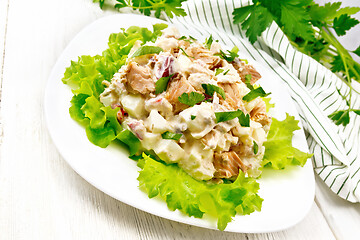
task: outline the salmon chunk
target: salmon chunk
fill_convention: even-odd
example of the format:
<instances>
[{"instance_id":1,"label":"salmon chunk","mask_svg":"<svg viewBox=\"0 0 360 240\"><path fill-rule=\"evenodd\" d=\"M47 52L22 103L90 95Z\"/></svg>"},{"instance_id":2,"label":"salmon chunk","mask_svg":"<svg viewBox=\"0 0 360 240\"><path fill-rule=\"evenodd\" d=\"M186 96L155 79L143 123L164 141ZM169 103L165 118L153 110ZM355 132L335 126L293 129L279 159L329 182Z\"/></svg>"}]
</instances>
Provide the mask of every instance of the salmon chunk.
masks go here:
<instances>
[{"instance_id":1,"label":"salmon chunk","mask_svg":"<svg viewBox=\"0 0 360 240\"><path fill-rule=\"evenodd\" d=\"M226 97L225 102L227 102L232 108L236 110L239 109L245 113L246 113L243 101L241 100L242 98L245 94L240 87L238 83L219 83L219 86L224 89Z\"/></svg>"},{"instance_id":2,"label":"salmon chunk","mask_svg":"<svg viewBox=\"0 0 360 240\"><path fill-rule=\"evenodd\" d=\"M151 73L149 68L141 66L134 62L130 62L128 66L128 71L126 77L128 86L130 87L129 91L136 93L144 94L144 95L149 93L155 91L155 84L152 78Z\"/></svg>"},{"instance_id":3,"label":"salmon chunk","mask_svg":"<svg viewBox=\"0 0 360 240\"><path fill-rule=\"evenodd\" d=\"M230 152L216 153L214 155L214 161L213 163L216 171L215 172L214 176L217 178L230 178L238 175L240 168L245 173L248 168L234 151L228 151Z\"/></svg>"},{"instance_id":4,"label":"salmon chunk","mask_svg":"<svg viewBox=\"0 0 360 240\"><path fill-rule=\"evenodd\" d=\"M182 95L184 93L189 93L197 91L192 87L192 86L185 78L180 75L177 76L177 77L171 80L170 85L165 96L166 99L172 104L173 108L175 114L187 108L189 106L179 102L178 97Z\"/></svg>"},{"instance_id":5,"label":"salmon chunk","mask_svg":"<svg viewBox=\"0 0 360 240\"><path fill-rule=\"evenodd\" d=\"M250 114L250 118L254 121L258 122L264 126L269 124L271 123L271 119L268 115L266 111L266 105L264 101L259 101L259 103L251 110Z\"/></svg>"},{"instance_id":6,"label":"salmon chunk","mask_svg":"<svg viewBox=\"0 0 360 240\"><path fill-rule=\"evenodd\" d=\"M206 63L207 67L212 70L223 66L223 61L219 56L215 56L207 49L195 47L191 47L187 49L187 53L188 51L190 56L194 57L194 59L199 59L205 63Z\"/></svg>"},{"instance_id":7,"label":"salmon chunk","mask_svg":"<svg viewBox=\"0 0 360 240\"><path fill-rule=\"evenodd\" d=\"M242 81L245 82L245 76L249 74L252 76L250 82L252 85L260 79L261 77L260 73L256 71L254 67L252 65L246 64L242 61L239 59L237 58L231 63L238 72L239 76L240 76Z\"/></svg>"}]
</instances>

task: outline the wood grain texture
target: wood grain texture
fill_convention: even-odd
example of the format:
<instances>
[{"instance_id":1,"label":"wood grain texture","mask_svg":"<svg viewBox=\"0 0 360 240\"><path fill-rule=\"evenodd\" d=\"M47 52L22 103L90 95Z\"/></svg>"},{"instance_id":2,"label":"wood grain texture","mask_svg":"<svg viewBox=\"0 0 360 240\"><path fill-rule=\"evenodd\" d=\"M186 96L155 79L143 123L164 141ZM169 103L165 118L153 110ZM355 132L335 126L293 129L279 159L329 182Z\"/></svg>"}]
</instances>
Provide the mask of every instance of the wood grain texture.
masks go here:
<instances>
[{"instance_id":1,"label":"wood grain texture","mask_svg":"<svg viewBox=\"0 0 360 240\"><path fill-rule=\"evenodd\" d=\"M3 65L5 54L4 50L5 48L7 26L8 12L9 4L9 0L0 0L0 100L1 98L1 86L3 78Z\"/></svg>"},{"instance_id":2,"label":"wood grain texture","mask_svg":"<svg viewBox=\"0 0 360 240\"><path fill-rule=\"evenodd\" d=\"M0 239L208 239L335 239L333 232L340 239L349 239L347 233L350 229L343 221L348 215L359 227L359 211L355 207L339 202L337 198L318 188L317 193L317 204L313 205L311 211L301 223L285 231L265 234L238 234L222 232L195 227L163 219L141 211L115 200L93 187L74 172L61 157L50 138L45 125L43 110L43 97L47 79L53 66L63 50L72 38L85 26L98 18L114 12L110 11L103 12L89 0L65 0L59 1L39 0L35 2L23 0L9 0L9 12L3 16L3 6L7 6L8 0L0 0L0 34L7 28L5 55L5 60L3 64L3 84L0 114L3 124L3 137L0 149ZM5 40L4 35L0 35L0 44Z\"/></svg>"},{"instance_id":3,"label":"wood grain texture","mask_svg":"<svg viewBox=\"0 0 360 240\"><path fill-rule=\"evenodd\" d=\"M316 191L316 200L315 200L327 222L334 234L337 239L359 239L360 233L360 203L350 203L339 197L329 190L327 186L321 181L319 177L315 177L317 178Z\"/></svg>"}]
</instances>

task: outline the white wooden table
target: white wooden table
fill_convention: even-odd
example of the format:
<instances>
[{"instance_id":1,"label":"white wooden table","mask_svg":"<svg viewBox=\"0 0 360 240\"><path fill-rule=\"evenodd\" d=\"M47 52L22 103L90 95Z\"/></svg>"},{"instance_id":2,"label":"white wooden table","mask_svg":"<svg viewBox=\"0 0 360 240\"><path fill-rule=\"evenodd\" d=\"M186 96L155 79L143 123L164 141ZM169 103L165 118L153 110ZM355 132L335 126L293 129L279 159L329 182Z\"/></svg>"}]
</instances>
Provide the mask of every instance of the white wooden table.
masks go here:
<instances>
[{"instance_id":1,"label":"white wooden table","mask_svg":"<svg viewBox=\"0 0 360 240\"><path fill-rule=\"evenodd\" d=\"M92 186L75 173L61 157L51 140L44 121L43 104L44 89L51 70L57 59L70 40L85 26L100 17L117 12L109 10L102 12L91 0L0 0L0 70L1 82L0 139L0 239L327 239L360 239L360 204L351 204L339 198L327 189L320 179L316 178L316 197L310 212L304 220L294 227L284 231L265 234L238 234L209 230L174 222L151 215L124 204L106 195Z\"/></svg>"}]
</instances>

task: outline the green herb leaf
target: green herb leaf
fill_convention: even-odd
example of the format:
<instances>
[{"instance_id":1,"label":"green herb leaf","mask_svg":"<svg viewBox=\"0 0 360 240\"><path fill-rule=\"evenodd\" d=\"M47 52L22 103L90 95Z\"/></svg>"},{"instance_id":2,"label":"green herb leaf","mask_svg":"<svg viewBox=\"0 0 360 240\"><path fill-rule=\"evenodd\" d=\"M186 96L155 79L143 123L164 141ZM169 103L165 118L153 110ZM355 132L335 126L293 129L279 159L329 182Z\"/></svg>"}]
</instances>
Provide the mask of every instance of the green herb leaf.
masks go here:
<instances>
[{"instance_id":1,"label":"green herb leaf","mask_svg":"<svg viewBox=\"0 0 360 240\"><path fill-rule=\"evenodd\" d=\"M233 13L233 19L235 24L242 22L242 29L246 31L246 35L251 43L254 43L261 34L271 24L274 19L272 15L268 10L268 9L258 4L252 5L245 7L235 9Z\"/></svg>"},{"instance_id":2,"label":"green herb leaf","mask_svg":"<svg viewBox=\"0 0 360 240\"><path fill-rule=\"evenodd\" d=\"M245 83L247 87L251 90L255 89L254 88L252 84L251 83L252 75L250 74L246 74L245 77Z\"/></svg>"},{"instance_id":3,"label":"green herb leaf","mask_svg":"<svg viewBox=\"0 0 360 240\"><path fill-rule=\"evenodd\" d=\"M179 102L190 106L193 106L198 103L204 100L205 98L202 94L195 92L191 92L190 94L186 93L184 93L180 96L178 98Z\"/></svg>"},{"instance_id":4,"label":"green herb leaf","mask_svg":"<svg viewBox=\"0 0 360 240\"><path fill-rule=\"evenodd\" d=\"M247 114L245 115L242 111L238 109L237 111L218 112L215 112L216 122L216 123L223 122L231 120L238 117L240 125L244 127L250 127L250 118L249 114Z\"/></svg>"},{"instance_id":5,"label":"green herb leaf","mask_svg":"<svg viewBox=\"0 0 360 240\"><path fill-rule=\"evenodd\" d=\"M239 59L242 61L246 64L248 64L248 60L246 59Z\"/></svg>"},{"instance_id":6,"label":"green herb leaf","mask_svg":"<svg viewBox=\"0 0 360 240\"><path fill-rule=\"evenodd\" d=\"M206 94L210 96L213 96L215 92L219 94L224 100L226 99L225 92L222 88L212 84L202 84L202 88L204 89Z\"/></svg>"},{"instance_id":7,"label":"green herb leaf","mask_svg":"<svg viewBox=\"0 0 360 240\"><path fill-rule=\"evenodd\" d=\"M330 63L332 64L331 71L336 72L345 71L344 63L343 62L341 58L341 56L337 55L332 59L334 60Z\"/></svg>"},{"instance_id":8,"label":"green herb leaf","mask_svg":"<svg viewBox=\"0 0 360 240\"><path fill-rule=\"evenodd\" d=\"M248 102L249 102L254 99L258 97L265 97L269 95L270 94L272 93L267 93L261 88L263 87L260 87L252 90L241 99Z\"/></svg>"},{"instance_id":9,"label":"green herb leaf","mask_svg":"<svg viewBox=\"0 0 360 240\"><path fill-rule=\"evenodd\" d=\"M94 4L95 2L99 2L99 5L101 9L102 9L105 2L105 0L93 0Z\"/></svg>"},{"instance_id":10,"label":"green herb leaf","mask_svg":"<svg viewBox=\"0 0 360 240\"><path fill-rule=\"evenodd\" d=\"M206 39L204 45L205 43L205 47L208 49L210 49L213 42L213 38L211 34L209 37L209 38Z\"/></svg>"},{"instance_id":11,"label":"green herb leaf","mask_svg":"<svg viewBox=\"0 0 360 240\"><path fill-rule=\"evenodd\" d=\"M225 75L231 70L229 69L222 74Z\"/></svg>"},{"instance_id":12,"label":"green herb leaf","mask_svg":"<svg viewBox=\"0 0 360 240\"><path fill-rule=\"evenodd\" d=\"M354 53L360 57L360 46L355 50L352 52Z\"/></svg>"},{"instance_id":13,"label":"green herb leaf","mask_svg":"<svg viewBox=\"0 0 360 240\"><path fill-rule=\"evenodd\" d=\"M238 24L243 22L248 16L250 14L254 7L254 5L250 5L243 7L234 9L233 14L234 18L233 19L234 24Z\"/></svg>"},{"instance_id":14,"label":"green herb leaf","mask_svg":"<svg viewBox=\"0 0 360 240\"><path fill-rule=\"evenodd\" d=\"M352 110L355 114L360 115L360 109L356 110L352 109Z\"/></svg>"},{"instance_id":15,"label":"green herb leaf","mask_svg":"<svg viewBox=\"0 0 360 240\"><path fill-rule=\"evenodd\" d=\"M258 145L254 140L253 143L254 147L253 145L253 151L255 155L258 153Z\"/></svg>"},{"instance_id":16,"label":"green herb leaf","mask_svg":"<svg viewBox=\"0 0 360 240\"><path fill-rule=\"evenodd\" d=\"M219 112L215 112L216 122L216 123L223 122L231 120L240 116L242 112L241 110L236 110L238 111Z\"/></svg>"},{"instance_id":17,"label":"green herb leaf","mask_svg":"<svg viewBox=\"0 0 360 240\"><path fill-rule=\"evenodd\" d=\"M193 120L197 117L195 115L191 115L191 120Z\"/></svg>"},{"instance_id":18,"label":"green herb leaf","mask_svg":"<svg viewBox=\"0 0 360 240\"><path fill-rule=\"evenodd\" d=\"M179 134L170 132L168 131L164 132L166 133L161 134L162 138L165 139L169 139L178 141L181 137L182 135L180 132Z\"/></svg>"},{"instance_id":19,"label":"green herb leaf","mask_svg":"<svg viewBox=\"0 0 360 240\"><path fill-rule=\"evenodd\" d=\"M239 55L237 54L239 50L235 45L231 51L228 50L227 52L229 53L226 53L221 50L220 49L220 54L216 54L214 55L218 56L223 59L229 62L233 62L236 57L239 57Z\"/></svg>"},{"instance_id":20,"label":"green herb leaf","mask_svg":"<svg viewBox=\"0 0 360 240\"><path fill-rule=\"evenodd\" d=\"M313 0L308 1L304 0L302 1L279 1L281 14L280 20L283 26L285 33L289 36L296 36L309 41L314 40L314 31L310 23L310 15L306 9L307 5ZM294 40L296 38L292 37L290 38Z\"/></svg>"},{"instance_id":21,"label":"green herb leaf","mask_svg":"<svg viewBox=\"0 0 360 240\"><path fill-rule=\"evenodd\" d=\"M197 39L191 36L189 36L190 39L194 41L197 41Z\"/></svg>"},{"instance_id":22,"label":"green herb leaf","mask_svg":"<svg viewBox=\"0 0 360 240\"><path fill-rule=\"evenodd\" d=\"M125 7L129 7L129 5L124 1L126 0L117 0L118 3L114 5L116 6L113 6L117 9L120 9Z\"/></svg>"},{"instance_id":23,"label":"green herb leaf","mask_svg":"<svg viewBox=\"0 0 360 240\"><path fill-rule=\"evenodd\" d=\"M163 51L163 49L159 47L155 46L142 46L138 49L137 49L131 57L133 58L135 57L151 54L158 54Z\"/></svg>"},{"instance_id":24,"label":"green herb leaf","mask_svg":"<svg viewBox=\"0 0 360 240\"><path fill-rule=\"evenodd\" d=\"M238 115L239 122L241 126L246 127L250 127L250 115L248 114L245 115L242 111L239 117Z\"/></svg>"},{"instance_id":25,"label":"green herb leaf","mask_svg":"<svg viewBox=\"0 0 360 240\"><path fill-rule=\"evenodd\" d=\"M342 14L339 18L336 17L333 22L333 27L338 36L341 36L345 35L346 31L350 29L354 26L358 24L359 22L357 19L353 18L346 14Z\"/></svg>"},{"instance_id":26,"label":"green herb leaf","mask_svg":"<svg viewBox=\"0 0 360 240\"><path fill-rule=\"evenodd\" d=\"M336 125L338 125L343 124L341 125L346 126L350 121L350 119L349 110L338 110L340 111L336 111L329 115L328 117L333 120Z\"/></svg>"},{"instance_id":27,"label":"green herb leaf","mask_svg":"<svg viewBox=\"0 0 360 240\"><path fill-rule=\"evenodd\" d=\"M336 88L336 89L338 93L342 98L345 102L346 101L347 106L350 107L350 103L348 99L347 100L347 96L343 95L340 91L340 89Z\"/></svg>"},{"instance_id":28,"label":"green herb leaf","mask_svg":"<svg viewBox=\"0 0 360 240\"><path fill-rule=\"evenodd\" d=\"M351 15L358 13L360 11L360 7L346 7L339 9L336 13L336 14L333 18L341 16L342 14L346 14Z\"/></svg>"},{"instance_id":29,"label":"green herb leaf","mask_svg":"<svg viewBox=\"0 0 360 240\"><path fill-rule=\"evenodd\" d=\"M183 48L179 47L179 48L183 53L183 54L189 58L195 58L193 57L188 55Z\"/></svg>"},{"instance_id":30,"label":"green herb leaf","mask_svg":"<svg viewBox=\"0 0 360 240\"><path fill-rule=\"evenodd\" d=\"M323 21L327 21L329 24L328 20L331 19L331 20L336 17L334 16L341 5L341 2L336 2L334 3L327 3L323 6L321 6L318 4L313 4L309 6L309 12L311 19L311 21L317 25L318 26L321 26Z\"/></svg>"},{"instance_id":31,"label":"green herb leaf","mask_svg":"<svg viewBox=\"0 0 360 240\"><path fill-rule=\"evenodd\" d=\"M333 21L334 18L339 17L344 14L352 15L358 12L360 9L359 7L345 7L340 9L340 7L342 3L340 2L336 2L332 3L327 3L326 2L324 6L320 6L317 4L311 4L309 7L309 12L311 19L312 22L318 27L320 22L320 26L324 26L326 24L330 25Z\"/></svg>"},{"instance_id":32,"label":"green herb leaf","mask_svg":"<svg viewBox=\"0 0 360 240\"><path fill-rule=\"evenodd\" d=\"M155 84L155 93L158 94L162 93L162 92L166 91L168 83L168 82L170 79L174 74L171 75L167 77L161 77L160 80L159 78Z\"/></svg>"},{"instance_id":33,"label":"green herb leaf","mask_svg":"<svg viewBox=\"0 0 360 240\"><path fill-rule=\"evenodd\" d=\"M126 7L132 8L134 10L138 9L137 10L141 13L147 16L150 16L152 12L153 14L154 12L155 17L160 18L162 12L164 12L168 17L172 18L174 15L179 16L186 16L186 12L182 7L181 9L182 2L187 1L185 0L160 1L148 0L116 0L117 3L113 6L118 9ZM106 0L99 0L103 2ZM100 1L98 0L93 0L96 1Z\"/></svg>"},{"instance_id":34,"label":"green herb leaf","mask_svg":"<svg viewBox=\"0 0 360 240\"><path fill-rule=\"evenodd\" d=\"M257 39L274 20L280 28L298 50L312 57L336 73L338 72L344 75L343 81L350 85L350 92L354 90L351 84L352 79L360 82L360 65L352 57L349 53L338 41L331 31L332 27L339 36L343 35L351 28L360 22L354 18L349 17L360 11L360 7L350 7L340 8L342 2L327 3L323 6L318 5L312 0L293 1L275 0L270 1L266 0L255 0L252 5L235 9L233 13L234 23L241 23L242 29L246 30L246 35L253 44ZM354 51L360 57L360 47ZM351 105L350 99L346 104Z\"/></svg>"},{"instance_id":35,"label":"green herb leaf","mask_svg":"<svg viewBox=\"0 0 360 240\"><path fill-rule=\"evenodd\" d=\"M190 37L182 36L177 40L183 40L189 42L190 44L194 42L192 41L196 41L196 39L192 38L194 37L188 36Z\"/></svg>"},{"instance_id":36,"label":"green herb leaf","mask_svg":"<svg viewBox=\"0 0 360 240\"><path fill-rule=\"evenodd\" d=\"M223 72L224 70L225 69L217 68L215 73L215 77L216 76Z\"/></svg>"}]
</instances>

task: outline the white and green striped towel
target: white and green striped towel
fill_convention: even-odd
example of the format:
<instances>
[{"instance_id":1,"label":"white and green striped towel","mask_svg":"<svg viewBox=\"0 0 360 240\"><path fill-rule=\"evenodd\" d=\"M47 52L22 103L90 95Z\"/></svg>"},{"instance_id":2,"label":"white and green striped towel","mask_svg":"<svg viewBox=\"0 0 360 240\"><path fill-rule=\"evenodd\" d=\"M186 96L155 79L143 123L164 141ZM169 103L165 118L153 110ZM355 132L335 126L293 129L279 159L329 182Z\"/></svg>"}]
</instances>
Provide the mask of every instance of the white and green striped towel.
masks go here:
<instances>
[{"instance_id":1,"label":"white and green striped towel","mask_svg":"<svg viewBox=\"0 0 360 240\"><path fill-rule=\"evenodd\" d=\"M258 42L253 46L249 43L239 25L233 25L232 20L233 9L241 6L250 5L248 0L189 0L182 5L187 13L187 17L177 17L167 20L188 29L193 29L203 36L208 36L212 34L214 38L219 40L224 44L228 46L236 45L243 53L259 63L270 67L287 86L290 94L296 105L306 133L307 140L310 150L314 155L312 159L315 171L331 189L334 193L351 202L360 202L360 170L360 116L350 113L351 122L345 127L335 125L327 116L336 110L345 109L346 103L337 92L338 88L343 95L349 91L348 86L341 81L336 75L311 58L294 49L278 26L274 23L264 32ZM360 109L360 95L353 92L353 108ZM360 91L360 84L354 83L355 87Z\"/></svg>"}]
</instances>

